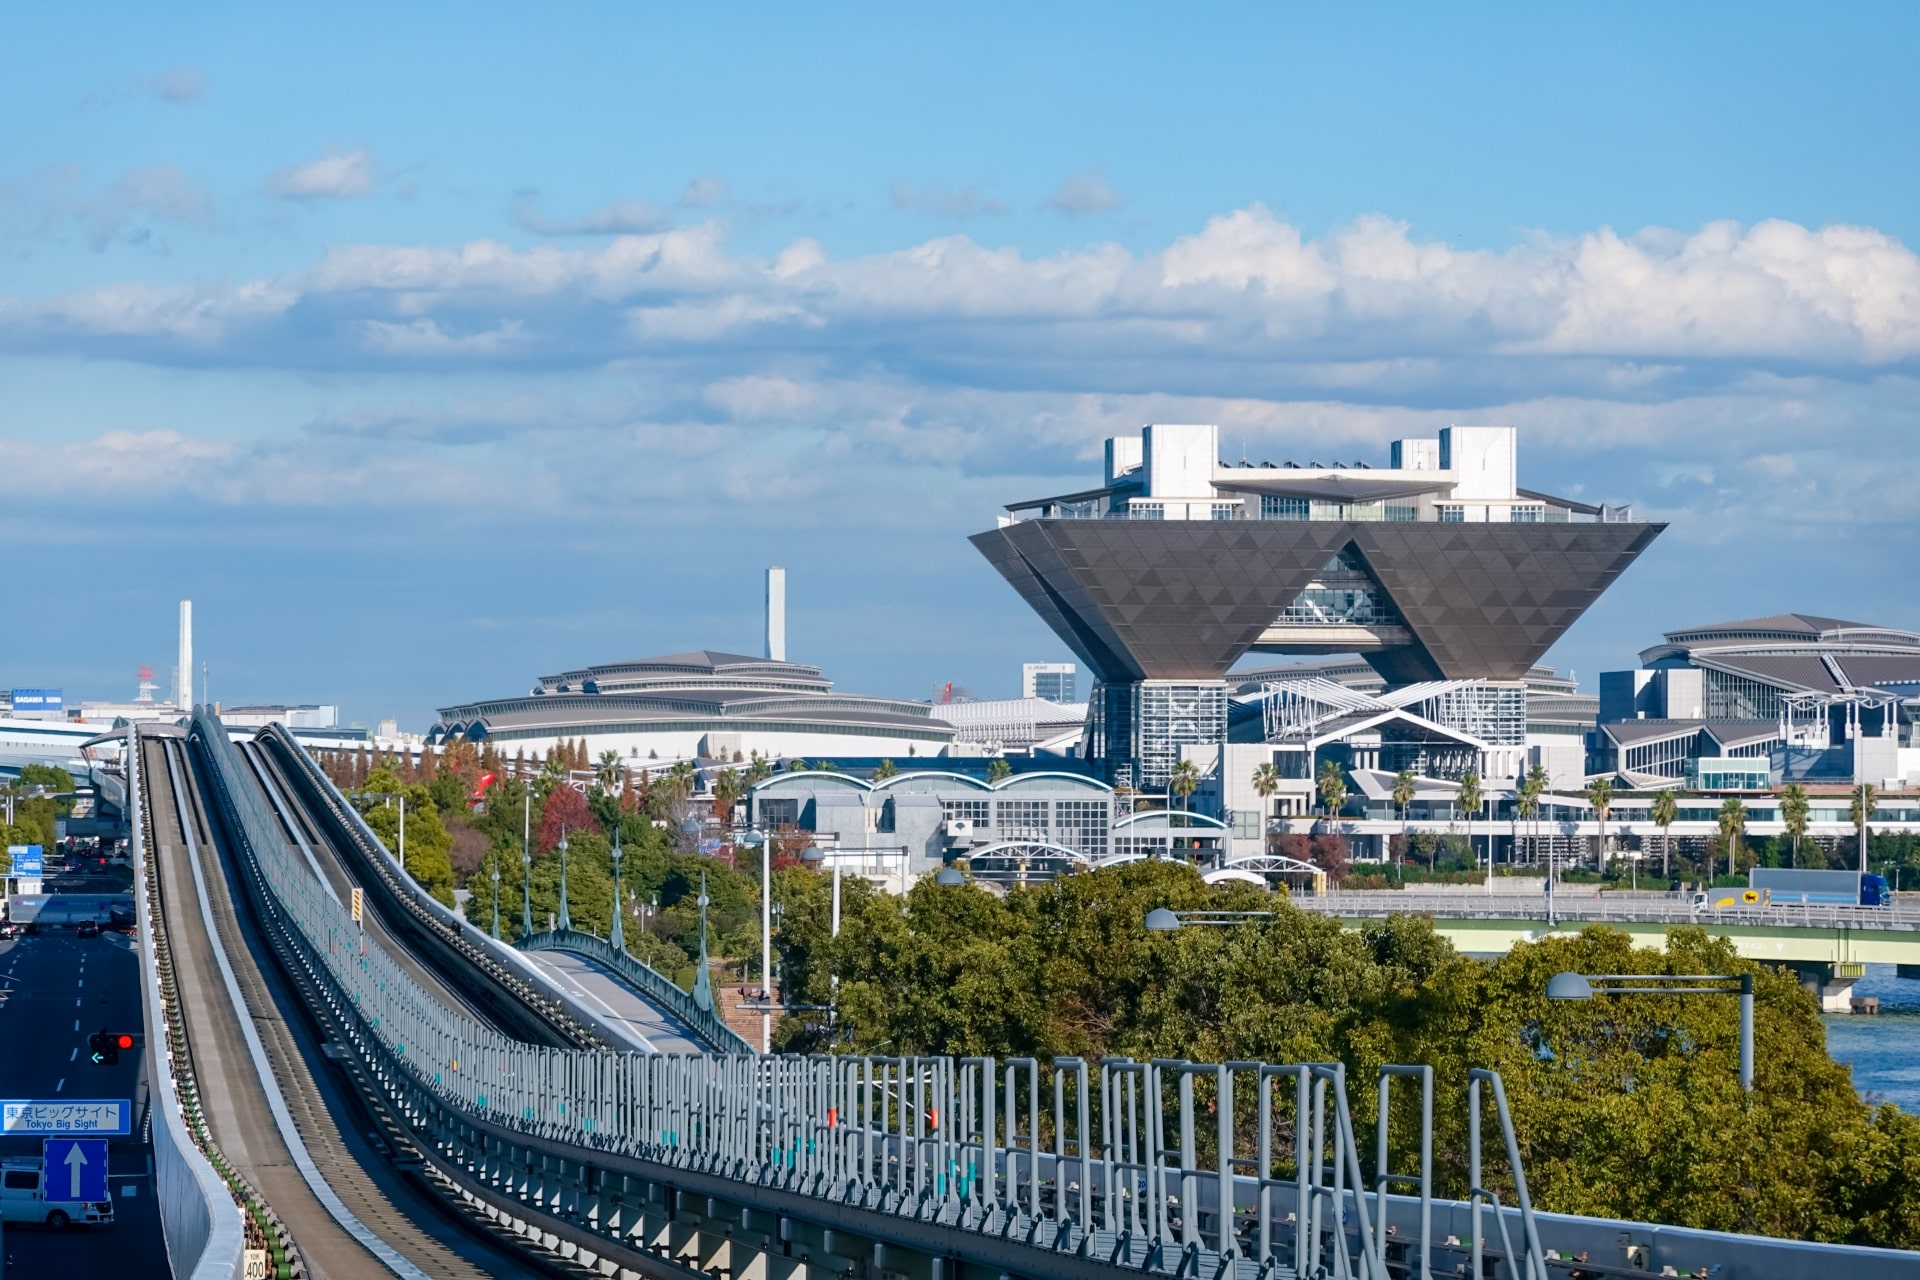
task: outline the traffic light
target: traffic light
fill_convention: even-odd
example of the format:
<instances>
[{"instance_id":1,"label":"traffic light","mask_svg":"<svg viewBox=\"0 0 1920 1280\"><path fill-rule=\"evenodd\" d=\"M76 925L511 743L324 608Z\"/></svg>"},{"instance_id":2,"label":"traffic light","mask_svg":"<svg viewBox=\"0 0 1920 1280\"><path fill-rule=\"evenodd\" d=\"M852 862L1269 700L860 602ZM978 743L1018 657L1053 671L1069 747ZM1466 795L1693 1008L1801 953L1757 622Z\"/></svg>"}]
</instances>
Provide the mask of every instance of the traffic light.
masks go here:
<instances>
[{"instance_id":1,"label":"traffic light","mask_svg":"<svg viewBox=\"0 0 1920 1280\"><path fill-rule=\"evenodd\" d=\"M90 1035L89 1042L91 1061L98 1065L117 1065L121 1050L131 1050L135 1043L133 1034L123 1032L115 1033L103 1030Z\"/></svg>"}]
</instances>

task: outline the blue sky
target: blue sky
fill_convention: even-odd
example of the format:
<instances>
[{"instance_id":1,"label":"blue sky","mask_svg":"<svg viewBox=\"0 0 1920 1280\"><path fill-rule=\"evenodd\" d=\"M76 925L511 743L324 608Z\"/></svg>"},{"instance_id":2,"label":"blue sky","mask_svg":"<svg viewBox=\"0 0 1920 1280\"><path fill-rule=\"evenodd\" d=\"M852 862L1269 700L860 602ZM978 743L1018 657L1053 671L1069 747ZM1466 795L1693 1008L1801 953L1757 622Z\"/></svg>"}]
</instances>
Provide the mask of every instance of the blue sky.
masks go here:
<instances>
[{"instance_id":1,"label":"blue sky","mask_svg":"<svg viewBox=\"0 0 1920 1280\"><path fill-rule=\"evenodd\" d=\"M423 728L436 704L520 689L552 669L676 648L755 646L761 566L789 566L792 651L854 689L921 696L950 678L989 696L1012 691L1019 661L1065 655L965 541L1006 501L1085 481L1104 436L1153 420L1215 420L1254 457L1379 457L1387 440L1454 422L1514 422L1530 486L1635 504L1674 527L1550 657L1588 682L1676 624L1793 609L1920 627L1913 553L1920 297L1914 140L1920 17L1910 5L1813 12L1774 6L1251 7L675 8L338 7L320 16L257 8L95 6L8 14L0 63L0 532L14 572L1 605L0 682L126 697L138 663L171 664L173 600L193 596L216 697L321 699Z\"/></svg>"}]
</instances>

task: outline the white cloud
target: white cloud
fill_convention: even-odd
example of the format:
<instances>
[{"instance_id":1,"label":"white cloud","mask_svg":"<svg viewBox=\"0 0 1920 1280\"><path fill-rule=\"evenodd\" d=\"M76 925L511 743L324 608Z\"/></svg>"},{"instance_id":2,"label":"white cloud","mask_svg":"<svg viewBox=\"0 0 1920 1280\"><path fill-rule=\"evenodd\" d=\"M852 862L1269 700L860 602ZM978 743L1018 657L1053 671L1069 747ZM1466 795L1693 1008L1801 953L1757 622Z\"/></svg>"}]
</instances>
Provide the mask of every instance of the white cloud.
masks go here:
<instances>
[{"instance_id":1,"label":"white cloud","mask_svg":"<svg viewBox=\"0 0 1920 1280\"><path fill-rule=\"evenodd\" d=\"M904 180L895 180L890 186L890 198L895 209L962 221L977 216L1001 215L1009 212L1008 207L1000 201L982 196L976 187L970 185L959 189L951 189L936 183L917 187Z\"/></svg>"},{"instance_id":2,"label":"white cloud","mask_svg":"<svg viewBox=\"0 0 1920 1280\"><path fill-rule=\"evenodd\" d=\"M370 151L364 146L346 152L330 147L323 156L307 163L278 171L267 180L265 187L268 194L285 199L304 201L356 197L371 193L379 182L380 170Z\"/></svg>"},{"instance_id":3,"label":"white cloud","mask_svg":"<svg viewBox=\"0 0 1920 1280\"><path fill-rule=\"evenodd\" d=\"M215 202L209 192L178 167L167 165L148 165L133 169L96 191L85 191L84 176L76 166L62 165L43 168L22 183L0 184L0 226L21 234L57 235L77 225L94 251L103 250L115 242L154 244L159 223L210 229L216 222Z\"/></svg>"},{"instance_id":4,"label":"white cloud","mask_svg":"<svg viewBox=\"0 0 1920 1280\"><path fill-rule=\"evenodd\" d=\"M527 231L546 236L649 234L665 230L672 225L671 217L644 200L619 201L603 207L577 219L555 219L542 214L533 196L523 196L515 200L511 212L515 224Z\"/></svg>"},{"instance_id":5,"label":"white cloud","mask_svg":"<svg viewBox=\"0 0 1920 1280\"><path fill-rule=\"evenodd\" d=\"M680 205L689 208L706 208L725 203L730 197L729 185L725 179L712 175L703 174L697 176L688 183L679 200Z\"/></svg>"},{"instance_id":6,"label":"white cloud","mask_svg":"<svg viewBox=\"0 0 1920 1280\"><path fill-rule=\"evenodd\" d=\"M1045 207L1072 217L1090 216L1113 211L1124 206L1125 200L1108 183L1102 171L1090 171L1071 176L1062 182L1044 203Z\"/></svg>"},{"instance_id":7,"label":"white cloud","mask_svg":"<svg viewBox=\"0 0 1920 1280\"><path fill-rule=\"evenodd\" d=\"M207 79L203 70L193 66L179 66L145 78L143 84L160 101L175 104L191 104L199 101L206 95Z\"/></svg>"}]
</instances>

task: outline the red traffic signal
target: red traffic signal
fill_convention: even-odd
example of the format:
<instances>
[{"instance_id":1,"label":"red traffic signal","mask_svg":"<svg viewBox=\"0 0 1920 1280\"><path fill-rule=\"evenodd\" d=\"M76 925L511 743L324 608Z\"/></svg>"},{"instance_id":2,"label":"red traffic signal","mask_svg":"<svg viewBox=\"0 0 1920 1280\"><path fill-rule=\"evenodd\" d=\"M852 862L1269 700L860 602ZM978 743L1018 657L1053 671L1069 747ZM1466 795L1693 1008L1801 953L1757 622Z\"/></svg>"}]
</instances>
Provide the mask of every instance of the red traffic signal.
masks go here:
<instances>
[{"instance_id":1,"label":"red traffic signal","mask_svg":"<svg viewBox=\"0 0 1920 1280\"><path fill-rule=\"evenodd\" d=\"M118 1063L120 1051L134 1048L135 1038L131 1033L113 1033L103 1030L91 1034L88 1041L92 1062L98 1065L114 1065Z\"/></svg>"},{"instance_id":2,"label":"red traffic signal","mask_svg":"<svg viewBox=\"0 0 1920 1280\"><path fill-rule=\"evenodd\" d=\"M117 1048L123 1050L130 1050L134 1045L134 1038L131 1034L125 1033L119 1033L115 1038L115 1043Z\"/></svg>"}]
</instances>

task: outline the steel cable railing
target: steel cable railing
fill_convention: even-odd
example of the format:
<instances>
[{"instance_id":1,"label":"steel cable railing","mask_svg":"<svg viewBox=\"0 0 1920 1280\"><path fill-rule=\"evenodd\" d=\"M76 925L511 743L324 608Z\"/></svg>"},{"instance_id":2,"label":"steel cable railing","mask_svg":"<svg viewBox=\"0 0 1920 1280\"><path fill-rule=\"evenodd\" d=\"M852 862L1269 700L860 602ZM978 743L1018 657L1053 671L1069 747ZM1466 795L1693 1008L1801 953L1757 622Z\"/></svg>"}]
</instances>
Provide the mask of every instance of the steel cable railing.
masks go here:
<instances>
[{"instance_id":1,"label":"steel cable railing","mask_svg":"<svg viewBox=\"0 0 1920 1280\"><path fill-rule=\"evenodd\" d=\"M191 729L211 765L208 783L284 941L311 975L376 1077L410 1103L409 1117L437 1150L458 1144L461 1124L477 1136L469 1150L440 1150L451 1162L476 1170L491 1161L489 1130L567 1146L584 1163L597 1153L706 1174L871 1212L875 1223L905 1217L1120 1267L1211 1276L1238 1265L1383 1280L1416 1248L1426 1257L1430 1167L1423 1161L1418 1200L1370 1198L1342 1065L1057 1059L1050 1067L1031 1059L640 1054L606 1049L567 1050L522 1044L429 997L393 959L368 940L286 839L216 716L199 711ZM1524 1249L1539 1250L1524 1192L1519 1206ZM1383 1188L1388 1177L1384 1137L1373 1179ZM1420 1142L1430 1150L1431 1105Z\"/></svg>"}]
</instances>

